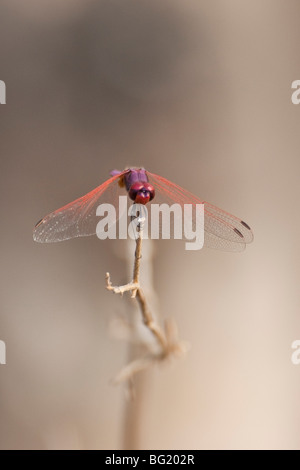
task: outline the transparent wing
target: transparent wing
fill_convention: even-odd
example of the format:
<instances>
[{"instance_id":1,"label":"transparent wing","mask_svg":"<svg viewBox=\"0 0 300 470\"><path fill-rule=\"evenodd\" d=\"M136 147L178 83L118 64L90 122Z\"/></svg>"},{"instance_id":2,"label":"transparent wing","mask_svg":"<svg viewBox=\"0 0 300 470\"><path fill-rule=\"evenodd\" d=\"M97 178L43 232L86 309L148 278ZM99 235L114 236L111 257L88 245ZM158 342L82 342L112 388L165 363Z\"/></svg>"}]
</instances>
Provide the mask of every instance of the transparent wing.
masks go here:
<instances>
[{"instance_id":1,"label":"transparent wing","mask_svg":"<svg viewBox=\"0 0 300 470\"><path fill-rule=\"evenodd\" d=\"M118 219L119 216L118 211L118 196L120 193L120 188L118 182L121 176L125 174L129 170L125 170L119 174L117 174L92 191L76 200L53 212L42 219L35 227L33 233L34 240L41 243L46 243L57 242L77 237L92 235L96 233L97 222L100 220L96 215L96 210L99 204L104 203L112 203L116 209ZM125 189L123 194L126 195Z\"/></svg>"},{"instance_id":2,"label":"transparent wing","mask_svg":"<svg viewBox=\"0 0 300 470\"><path fill-rule=\"evenodd\" d=\"M249 226L242 220L205 201L200 200L199 198L179 186L160 176L151 173L147 171L149 181L155 188L156 194L153 202L158 202L163 201L169 203L177 203L182 206L185 204L204 204L204 214L205 246L207 247L229 251L242 251L248 243L252 242L253 238L253 234Z\"/></svg>"}]
</instances>

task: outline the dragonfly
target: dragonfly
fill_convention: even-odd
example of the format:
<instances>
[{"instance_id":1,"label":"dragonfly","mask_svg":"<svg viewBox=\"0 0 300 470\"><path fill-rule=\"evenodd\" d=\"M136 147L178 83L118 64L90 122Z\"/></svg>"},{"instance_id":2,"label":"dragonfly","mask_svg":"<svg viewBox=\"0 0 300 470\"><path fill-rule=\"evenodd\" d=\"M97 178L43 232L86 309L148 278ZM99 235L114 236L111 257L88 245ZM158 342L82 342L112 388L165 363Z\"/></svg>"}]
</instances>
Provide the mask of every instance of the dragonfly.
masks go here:
<instances>
[{"instance_id":1,"label":"dragonfly","mask_svg":"<svg viewBox=\"0 0 300 470\"><path fill-rule=\"evenodd\" d=\"M146 205L154 201L172 204L177 203L183 208L186 203L195 206L199 204L204 204L204 246L225 251L243 251L247 245L253 241L253 233L249 225L239 218L199 198L185 189L161 176L154 174L143 168L128 168L122 171L112 170L110 178L92 191L46 216L37 223L33 232L33 237L36 242L45 243L58 242L74 238L92 235L96 234L96 229L99 218L96 213L97 207L104 202L117 206L116 202L122 190L134 203Z\"/></svg>"}]
</instances>

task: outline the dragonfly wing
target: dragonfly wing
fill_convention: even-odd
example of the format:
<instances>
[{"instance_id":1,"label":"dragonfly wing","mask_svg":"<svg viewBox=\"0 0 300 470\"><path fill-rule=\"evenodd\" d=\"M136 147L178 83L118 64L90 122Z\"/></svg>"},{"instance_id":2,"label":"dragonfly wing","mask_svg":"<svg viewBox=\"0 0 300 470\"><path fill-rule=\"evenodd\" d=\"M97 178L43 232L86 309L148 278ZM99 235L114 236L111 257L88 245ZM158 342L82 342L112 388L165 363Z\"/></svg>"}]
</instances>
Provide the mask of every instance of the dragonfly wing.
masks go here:
<instances>
[{"instance_id":1,"label":"dragonfly wing","mask_svg":"<svg viewBox=\"0 0 300 470\"><path fill-rule=\"evenodd\" d=\"M205 210L215 221L216 219L232 228L235 234L239 236L241 240L240 241L247 244L252 242L254 237L253 238L253 233L251 229L247 223L242 220L219 208L205 201L204 200Z\"/></svg>"},{"instance_id":2,"label":"dragonfly wing","mask_svg":"<svg viewBox=\"0 0 300 470\"><path fill-rule=\"evenodd\" d=\"M201 200L197 197L179 186L160 176L147 172L150 183L154 185L157 194L166 202L172 203L177 203L182 206L185 204L204 204L204 214L205 246L212 248L221 249L227 251L241 251L245 248L245 244L250 243L253 239L253 234L249 226L242 220L206 202ZM155 196L154 203L161 199ZM195 224L193 224L195 230Z\"/></svg>"},{"instance_id":3,"label":"dragonfly wing","mask_svg":"<svg viewBox=\"0 0 300 470\"><path fill-rule=\"evenodd\" d=\"M51 213L42 219L35 227L33 234L34 240L41 243L46 243L57 242L77 237L92 235L96 233L97 222L100 220L96 215L96 210L99 204L104 203L112 203L117 211L118 211L118 196L120 189L118 182L119 178L123 176L128 170L114 176L87 194L59 209ZM117 212L117 218L120 216Z\"/></svg>"},{"instance_id":4,"label":"dragonfly wing","mask_svg":"<svg viewBox=\"0 0 300 470\"><path fill-rule=\"evenodd\" d=\"M238 242L233 242L216 236L206 230L205 229L204 236L204 246L208 248L218 249L224 251L240 252L245 250L246 244L241 242L237 243Z\"/></svg>"}]
</instances>

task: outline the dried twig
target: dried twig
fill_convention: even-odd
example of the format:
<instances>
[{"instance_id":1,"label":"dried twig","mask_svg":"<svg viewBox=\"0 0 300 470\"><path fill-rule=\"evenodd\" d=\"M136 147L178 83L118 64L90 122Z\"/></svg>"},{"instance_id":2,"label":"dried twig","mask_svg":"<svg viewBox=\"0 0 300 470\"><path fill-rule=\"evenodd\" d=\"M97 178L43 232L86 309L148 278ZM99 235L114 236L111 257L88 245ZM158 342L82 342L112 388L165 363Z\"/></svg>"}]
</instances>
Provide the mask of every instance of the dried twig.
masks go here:
<instances>
[{"instance_id":1,"label":"dried twig","mask_svg":"<svg viewBox=\"0 0 300 470\"><path fill-rule=\"evenodd\" d=\"M142 357L135 359L122 369L122 371L114 378L114 383L119 383L126 380L131 380L134 375L158 362L175 355L182 355L187 349L186 344L178 341L177 332L177 328L174 321L166 321L163 328L156 322L149 308L143 291L140 285L140 266L142 254L142 244L143 238L142 219L140 223L140 228L136 242L134 261L133 277L132 281L125 285L119 286L113 286L110 278L110 274L106 272L106 288L116 294L122 295L126 292L131 292L131 298L136 298L138 303L144 324L154 337L157 347L155 352L148 346L149 351Z\"/></svg>"}]
</instances>

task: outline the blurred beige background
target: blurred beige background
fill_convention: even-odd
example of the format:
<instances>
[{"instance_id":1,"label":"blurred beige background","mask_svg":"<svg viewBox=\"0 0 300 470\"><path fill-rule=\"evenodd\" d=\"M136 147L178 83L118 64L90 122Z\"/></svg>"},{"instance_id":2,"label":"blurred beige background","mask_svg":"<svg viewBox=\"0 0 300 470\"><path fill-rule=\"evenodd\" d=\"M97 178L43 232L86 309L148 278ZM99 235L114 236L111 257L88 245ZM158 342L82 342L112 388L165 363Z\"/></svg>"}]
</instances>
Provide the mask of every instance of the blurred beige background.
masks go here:
<instances>
[{"instance_id":1,"label":"blurred beige background","mask_svg":"<svg viewBox=\"0 0 300 470\"><path fill-rule=\"evenodd\" d=\"M300 338L299 281L299 183L300 107L291 104L291 81L300 79L299 42L299 1L293 0L220 1L178 0L27 1L2 0L0 10L0 78L7 84L7 105L0 107L1 203L1 286L0 339L7 343L7 365L0 365L0 448L5 449L116 449L122 447L125 398L124 387L114 387L108 382L127 361L127 345L108 337L109 319L128 308L127 302L105 291L104 274L109 269L115 281L126 282L125 263L115 255L118 242L100 242L95 236L51 245L36 245L32 239L32 226L44 215L96 187L107 178L111 169L133 165L144 166L247 221L255 232L255 242L243 253L227 253L209 250L186 252L180 243L156 243L155 282L161 315L175 317L181 336L193 345L185 359L152 371L147 378L147 391L141 411L140 447L147 449L191 449L300 448L300 367L291 363L291 342Z\"/></svg>"}]
</instances>

